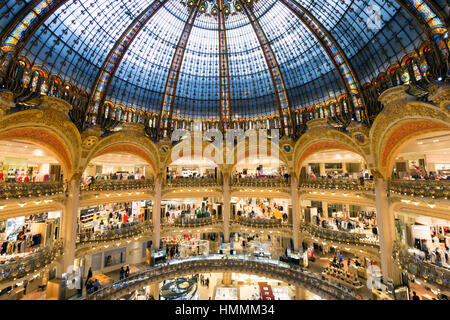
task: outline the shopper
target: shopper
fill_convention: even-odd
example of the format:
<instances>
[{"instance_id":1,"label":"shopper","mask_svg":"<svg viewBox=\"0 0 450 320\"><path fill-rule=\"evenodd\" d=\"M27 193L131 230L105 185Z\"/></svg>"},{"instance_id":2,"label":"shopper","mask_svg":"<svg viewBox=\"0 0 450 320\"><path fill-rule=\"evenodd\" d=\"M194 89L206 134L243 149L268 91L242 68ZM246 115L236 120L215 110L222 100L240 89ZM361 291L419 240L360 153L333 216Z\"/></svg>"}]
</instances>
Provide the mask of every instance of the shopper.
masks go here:
<instances>
[{"instance_id":1,"label":"shopper","mask_svg":"<svg viewBox=\"0 0 450 320\"><path fill-rule=\"evenodd\" d=\"M99 279L95 279L94 283L93 284L93 288L94 292L98 291L98 289L99 289L101 285L99 281L97 280Z\"/></svg>"},{"instance_id":2,"label":"shopper","mask_svg":"<svg viewBox=\"0 0 450 320\"><path fill-rule=\"evenodd\" d=\"M413 300L420 300L420 299L419 295L418 297L415 291L413 291L412 301Z\"/></svg>"},{"instance_id":3,"label":"shopper","mask_svg":"<svg viewBox=\"0 0 450 320\"><path fill-rule=\"evenodd\" d=\"M90 267L88 271L88 273L85 285L87 286L87 283L93 275L91 267Z\"/></svg>"},{"instance_id":4,"label":"shopper","mask_svg":"<svg viewBox=\"0 0 450 320\"><path fill-rule=\"evenodd\" d=\"M122 280L124 277L125 272L124 267L121 267L119 274L119 280Z\"/></svg>"},{"instance_id":5,"label":"shopper","mask_svg":"<svg viewBox=\"0 0 450 320\"><path fill-rule=\"evenodd\" d=\"M129 266L127 266L125 272L125 278L128 278L130 273L130 269Z\"/></svg>"}]
</instances>

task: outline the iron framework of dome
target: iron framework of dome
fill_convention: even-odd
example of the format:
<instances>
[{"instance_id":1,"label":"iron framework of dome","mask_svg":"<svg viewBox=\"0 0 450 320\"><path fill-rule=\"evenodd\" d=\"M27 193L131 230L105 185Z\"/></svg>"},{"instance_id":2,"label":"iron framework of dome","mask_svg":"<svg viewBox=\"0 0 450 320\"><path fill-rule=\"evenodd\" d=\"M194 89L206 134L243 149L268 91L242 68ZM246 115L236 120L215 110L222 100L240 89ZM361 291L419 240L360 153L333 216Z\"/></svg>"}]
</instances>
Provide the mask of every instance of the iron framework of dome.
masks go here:
<instances>
[{"instance_id":1,"label":"iron framework of dome","mask_svg":"<svg viewBox=\"0 0 450 320\"><path fill-rule=\"evenodd\" d=\"M25 103L35 96L31 93L50 94L57 86L74 94L82 110L71 113L79 128L87 123L107 126L110 120L140 122L154 128L187 127L196 119L210 124L206 127L235 127L244 121L247 127L277 127L291 133L309 118L328 117L340 127L351 121L367 122L382 109L374 97L384 82L417 84L417 93L437 76L446 72L441 65L448 59L448 37L444 11L445 1L403 0L328 1L284 0L201 0L130 1L122 0L31 0L25 1L7 0L0 8L0 16L2 59L1 72L17 75L18 65L23 75L21 81L30 93L17 101Z\"/></svg>"}]
</instances>

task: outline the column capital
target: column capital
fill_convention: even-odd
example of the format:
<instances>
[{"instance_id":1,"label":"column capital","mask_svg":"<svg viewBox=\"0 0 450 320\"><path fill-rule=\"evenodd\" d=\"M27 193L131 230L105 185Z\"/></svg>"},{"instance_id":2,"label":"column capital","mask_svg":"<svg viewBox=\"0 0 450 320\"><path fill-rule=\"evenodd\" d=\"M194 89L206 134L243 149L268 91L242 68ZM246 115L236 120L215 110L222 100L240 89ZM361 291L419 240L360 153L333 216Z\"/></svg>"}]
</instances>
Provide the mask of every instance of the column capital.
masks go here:
<instances>
[{"instance_id":1,"label":"column capital","mask_svg":"<svg viewBox=\"0 0 450 320\"><path fill-rule=\"evenodd\" d=\"M42 96L41 98L40 96L41 106L44 110L48 109L49 110L55 111L64 115L64 117L69 118L68 112L72 109L72 107L68 102L62 99L50 96Z\"/></svg>"},{"instance_id":2,"label":"column capital","mask_svg":"<svg viewBox=\"0 0 450 320\"><path fill-rule=\"evenodd\" d=\"M9 110L15 106L14 100L14 96L12 92L10 91L3 91L1 92L0 93L0 118L1 118L9 112Z\"/></svg>"},{"instance_id":3,"label":"column capital","mask_svg":"<svg viewBox=\"0 0 450 320\"><path fill-rule=\"evenodd\" d=\"M69 179L66 180L71 181L73 181L74 180L80 182L81 178L82 178L83 172L79 171L76 172L73 172L71 176L70 175Z\"/></svg>"},{"instance_id":4,"label":"column capital","mask_svg":"<svg viewBox=\"0 0 450 320\"><path fill-rule=\"evenodd\" d=\"M378 100L383 104L384 108L383 112L388 113L395 110L400 110L404 109L407 101L408 95L406 91L409 87L406 85L401 85L386 90L379 96Z\"/></svg>"},{"instance_id":5,"label":"column capital","mask_svg":"<svg viewBox=\"0 0 450 320\"><path fill-rule=\"evenodd\" d=\"M450 84L446 83L445 84L439 85L433 84L435 85L430 85L430 90L429 100L430 100L439 107L444 109L444 111L450 112L450 110L449 109L445 109L450 103Z\"/></svg>"}]
</instances>

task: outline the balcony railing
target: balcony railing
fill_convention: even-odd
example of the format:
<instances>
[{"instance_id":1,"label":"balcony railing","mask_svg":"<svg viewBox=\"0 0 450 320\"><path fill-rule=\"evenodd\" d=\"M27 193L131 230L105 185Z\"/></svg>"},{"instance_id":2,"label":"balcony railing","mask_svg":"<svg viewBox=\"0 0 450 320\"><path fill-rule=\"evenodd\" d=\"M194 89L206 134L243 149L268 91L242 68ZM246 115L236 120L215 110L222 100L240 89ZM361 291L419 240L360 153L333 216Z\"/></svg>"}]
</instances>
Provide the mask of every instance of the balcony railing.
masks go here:
<instances>
[{"instance_id":1,"label":"balcony railing","mask_svg":"<svg viewBox=\"0 0 450 320\"><path fill-rule=\"evenodd\" d=\"M259 258L241 255L234 256L214 255L207 256L197 256L184 259L172 260L166 263L155 266L139 273L133 274L126 279L109 284L93 294L88 295L86 299L91 300L99 300L116 299L125 294L131 291L136 290L151 283L159 282L179 276L190 274L196 274L204 272L223 272L228 270L236 272L247 272L251 270L258 274L277 279L301 286L309 290L329 299L333 299L354 300L358 299L354 291L349 289L342 285L324 280L322 280L321 275L304 270L279 261Z\"/></svg>"},{"instance_id":2,"label":"balcony railing","mask_svg":"<svg viewBox=\"0 0 450 320\"><path fill-rule=\"evenodd\" d=\"M394 256L399 263L402 269L408 270L408 272L416 276L424 279L430 282L437 284L446 288L450 288L450 269L445 268L425 261L421 258L408 252L407 248L396 242L394 246Z\"/></svg>"},{"instance_id":3,"label":"balcony railing","mask_svg":"<svg viewBox=\"0 0 450 320\"><path fill-rule=\"evenodd\" d=\"M117 229L101 231L91 232L82 232L77 234L77 243L87 243L108 241L121 240L119 239L129 238L143 233L152 230L152 222L146 222L144 223L138 223L128 226Z\"/></svg>"},{"instance_id":4,"label":"balcony railing","mask_svg":"<svg viewBox=\"0 0 450 320\"><path fill-rule=\"evenodd\" d=\"M210 216L211 217L196 218L192 219L188 218L176 218L172 223L168 223L170 222L164 224L165 227L195 227L200 227L214 224L215 223L221 222L221 221L214 218Z\"/></svg>"},{"instance_id":5,"label":"balcony railing","mask_svg":"<svg viewBox=\"0 0 450 320\"><path fill-rule=\"evenodd\" d=\"M81 186L81 191L112 191L138 190L145 189L154 190L154 181L150 179L139 179L135 180L131 179L129 180L96 180L90 184Z\"/></svg>"},{"instance_id":6,"label":"balcony railing","mask_svg":"<svg viewBox=\"0 0 450 320\"><path fill-rule=\"evenodd\" d=\"M360 180L350 179L326 179L318 178L316 179L311 179L305 180L300 183L300 188L302 189L306 188L311 189L339 190L362 191L374 191L374 185L373 181L364 180L362 184Z\"/></svg>"},{"instance_id":7,"label":"balcony railing","mask_svg":"<svg viewBox=\"0 0 450 320\"><path fill-rule=\"evenodd\" d=\"M22 258L12 259L5 262L0 262L0 283L9 281L19 279L28 275L48 265L53 262L55 258L62 254L62 240L54 242L51 246L41 248L29 255L27 255Z\"/></svg>"},{"instance_id":8,"label":"balcony railing","mask_svg":"<svg viewBox=\"0 0 450 320\"><path fill-rule=\"evenodd\" d=\"M450 180L392 180L389 185L391 193L407 196L416 197L424 197L436 199L449 199L450 195Z\"/></svg>"},{"instance_id":9,"label":"balcony railing","mask_svg":"<svg viewBox=\"0 0 450 320\"><path fill-rule=\"evenodd\" d=\"M372 238L368 238L367 235L359 233L353 233L342 231L323 228L312 224L303 224L299 227L301 231L306 232L313 236L323 239L344 243L359 245L379 246L379 242Z\"/></svg>"},{"instance_id":10,"label":"balcony railing","mask_svg":"<svg viewBox=\"0 0 450 320\"><path fill-rule=\"evenodd\" d=\"M165 185L167 188L192 187L213 187L218 186L218 183L216 179L212 178L175 178L166 181Z\"/></svg>"},{"instance_id":11,"label":"balcony railing","mask_svg":"<svg viewBox=\"0 0 450 320\"><path fill-rule=\"evenodd\" d=\"M64 193L64 184L61 182L14 182L12 183L0 183L0 200L6 200L11 198L16 199L28 197L32 197L51 196L58 194Z\"/></svg>"},{"instance_id":12,"label":"balcony railing","mask_svg":"<svg viewBox=\"0 0 450 320\"><path fill-rule=\"evenodd\" d=\"M241 225L250 227L255 228L265 228L269 229L274 228L292 228L292 225L286 224L288 223L283 223L281 219L258 219L243 217L238 217L234 222Z\"/></svg>"},{"instance_id":13,"label":"balcony railing","mask_svg":"<svg viewBox=\"0 0 450 320\"><path fill-rule=\"evenodd\" d=\"M290 187L290 180L282 177L276 178L263 178L265 177L257 178L258 177L253 178L243 177L245 178L233 177L232 182L232 187L250 187L273 188L286 188Z\"/></svg>"}]
</instances>

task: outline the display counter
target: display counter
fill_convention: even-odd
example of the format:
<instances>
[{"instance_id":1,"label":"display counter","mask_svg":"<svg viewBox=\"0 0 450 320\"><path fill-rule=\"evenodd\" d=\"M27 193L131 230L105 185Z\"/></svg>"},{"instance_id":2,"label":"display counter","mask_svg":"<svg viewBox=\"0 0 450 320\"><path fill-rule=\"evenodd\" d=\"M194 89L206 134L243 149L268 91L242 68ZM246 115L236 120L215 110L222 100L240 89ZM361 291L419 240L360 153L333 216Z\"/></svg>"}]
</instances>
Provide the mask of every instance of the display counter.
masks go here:
<instances>
[{"instance_id":1,"label":"display counter","mask_svg":"<svg viewBox=\"0 0 450 320\"><path fill-rule=\"evenodd\" d=\"M239 300L238 292L238 288L232 287L231 288L227 287L218 287L217 286L214 300Z\"/></svg>"},{"instance_id":2,"label":"display counter","mask_svg":"<svg viewBox=\"0 0 450 320\"><path fill-rule=\"evenodd\" d=\"M390 295L385 292L383 292L377 289L372 289L372 296L374 300L394 300Z\"/></svg>"},{"instance_id":3,"label":"display counter","mask_svg":"<svg viewBox=\"0 0 450 320\"><path fill-rule=\"evenodd\" d=\"M112 278L107 276L103 274L100 274L93 276L91 279L95 282L97 279L101 286L103 286L114 282Z\"/></svg>"}]
</instances>

